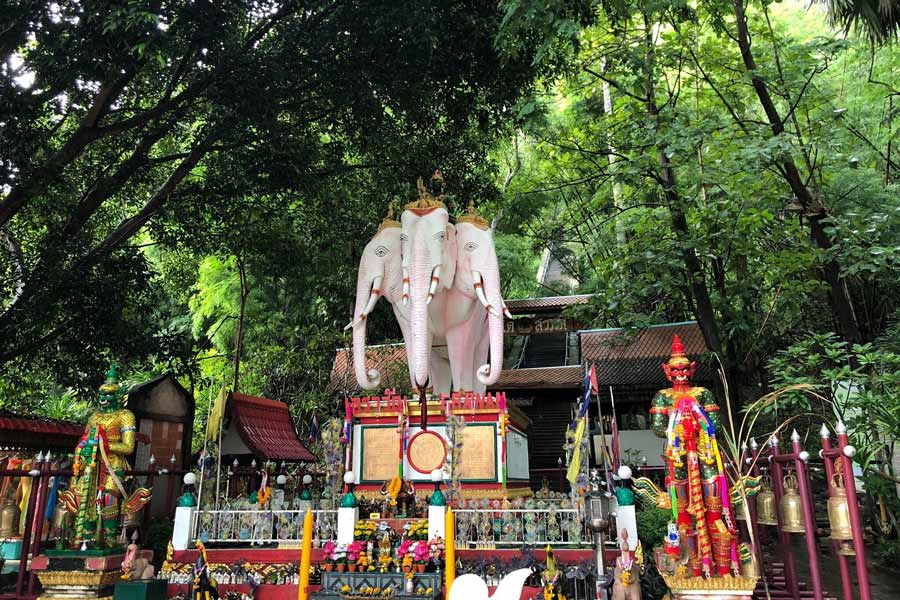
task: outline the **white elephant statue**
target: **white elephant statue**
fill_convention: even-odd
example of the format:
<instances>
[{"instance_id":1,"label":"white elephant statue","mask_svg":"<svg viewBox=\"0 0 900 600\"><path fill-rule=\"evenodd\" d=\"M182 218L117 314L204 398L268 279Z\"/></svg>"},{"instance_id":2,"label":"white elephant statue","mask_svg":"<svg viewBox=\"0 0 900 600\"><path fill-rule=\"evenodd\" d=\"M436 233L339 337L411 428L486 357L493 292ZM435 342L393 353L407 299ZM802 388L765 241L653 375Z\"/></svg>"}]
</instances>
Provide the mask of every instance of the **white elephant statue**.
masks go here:
<instances>
[{"instance_id":1,"label":"white elephant statue","mask_svg":"<svg viewBox=\"0 0 900 600\"><path fill-rule=\"evenodd\" d=\"M353 362L357 382L364 389L371 390L380 386L382 375L378 370L368 368L366 353L366 319L382 296L391 304L407 348L410 342L409 308L401 299L404 288L401 263L401 226L389 212L376 234L364 248L359 266L356 290L356 300L353 319L344 329L353 328ZM435 352L430 363L441 372L435 378L449 378L449 365L447 359ZM409 376L412 382L412 369Z\"/></svg>"},{"instance_id":2,"label":"white elephant statue","mask_svg":"<svg viewBox=\"0 0 900 600\"><path fill-rule=\"evenodd\" d=\"M430 385L435 394L450 393L450 382L449 376L439 381L428 375L435 372L431 367L429 360L433 350L446 345L443 318L447 300L446 292L451 286L454 279L456 264L455 228L449 223L449 212L439 196L432 195L419 180L419 199L406 206L401 218L401 248L403 275L402 303L409 305L410 336L407 345L407 356L411 371L414 388L423 389ZM438 171L432 179L433 189L437 190L442 180Z\"/></svg>"},{"instance_id":3,"label":"white elephant statue","mask_svg":"<svg viewBox=\"0 0 900 600\"><path fill-rule=\"evenodd\" d=\"M382 295L391 303L405 342L411 384L414 391L430 388L434 395L448 394L453 390L483 393L487 387L496 383L502 370L504 313L508 315L501 295L499 270L492 232L486 221L476 214L472 204L455 226L449 223L449 214L440 194L443 179L437 170L428 189L419 179L419 199L405 206L399 223L388 216L363 252L359 268L354 319L348 327L354 327L353 352L356 377L363 389L375 389L381 382L381 374L366 364L366 319Z\"/></svg>"}]
</instances>

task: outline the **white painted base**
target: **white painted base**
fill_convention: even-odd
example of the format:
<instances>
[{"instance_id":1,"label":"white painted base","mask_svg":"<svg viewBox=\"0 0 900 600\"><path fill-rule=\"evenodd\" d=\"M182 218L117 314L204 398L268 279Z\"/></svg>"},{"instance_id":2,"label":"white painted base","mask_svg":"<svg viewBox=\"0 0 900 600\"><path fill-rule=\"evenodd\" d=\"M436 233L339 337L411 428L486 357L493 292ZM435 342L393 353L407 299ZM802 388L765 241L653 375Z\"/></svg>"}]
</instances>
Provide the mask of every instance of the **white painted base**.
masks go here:
<instances>
[{"instance_id":1,"label":"white painted base","mask_svg":"<svg viewBox=\"0 0 900 600\"><path fill-rule=\"evenodd\" d=\"M446 506L434 506L428 505L428 539L430 540L436 537L446 538L445 531L445 526Z\"/></svg>"},{"instance_id":2,"label":"white painted base","mask_svg":"<svg viewBox=\"0 0 900 600\"><path fill-rule=\"evenodd\" d=\"M180 506L176 508L173 532L172 543L174 550L187 550L192 546L191 525L192 519L196 509L195 507L182 507Z\"/></svg>"},{"instance_id":3,"label":"white painted base","mask_svg":"<svg viewBox=\"0 0 900 600\"><path fill-rule=\"evenodd\" d=\"M347 507L338 507L337 530L337 543L342 544L351 544L354 540L354 534L355 526L359 518L359 511L358 507L349 508Z\"/></svg>"},{"instance_id":4,"label":"white painted base","mask_svg":"<svg viewBox=\"0 0 900 600\"><path fill-rule=\"evenodd\" d=\"M635 505L627 506L623 506L619 505L617 509L616 514L616 524L617 528L616 537L620 547L622 542L621 533L622 529L626 529L628 533L628 541L629 549L633 551L638 543L638 536L635 509ZM649 551L645 548L645 552Z\"/></svg>"}]
</instances>

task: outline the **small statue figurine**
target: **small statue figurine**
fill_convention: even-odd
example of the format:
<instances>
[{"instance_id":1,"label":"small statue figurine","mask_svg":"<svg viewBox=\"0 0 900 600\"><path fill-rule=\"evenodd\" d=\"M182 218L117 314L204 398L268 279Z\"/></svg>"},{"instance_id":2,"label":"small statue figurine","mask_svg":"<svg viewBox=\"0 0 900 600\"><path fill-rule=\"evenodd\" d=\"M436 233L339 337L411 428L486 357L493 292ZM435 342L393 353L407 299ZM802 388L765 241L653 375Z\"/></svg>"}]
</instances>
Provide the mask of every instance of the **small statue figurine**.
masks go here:
<instances>
[{"instance_id":1,"label":"small statue figurine","mask_svg":"<svg viewBox=\"0 0 900 600\"><path fill-rule=\"evenodd\" d=\"M641 591L639 578L640 568L643 562L643 555L641 545L638 541L635 551L631 552L629 546L627 529L621 529L621 555L616 559L612 592L612 600L641 600Z\"/></svg>"},{"instance_id":2,"label":"small statue figurine","mask_svg":"<svg viewBox=\"0 0 900 600\"><path fill-rule=\"evenodd\" d=\"M154 568L151 562L146 558L139 555L139 547L137 543L138 537L137 528L132 532L131 542L128 546L122 564L122 569L123 573L121 577L124 580L139 580L152 579L154 575Z\"/></svg>"},{"instance_id":3,"label":"small statue figurine","mask_svg":"<svg viewBox=\"0 0 900 600\"><path fill-rule=\"evenodd\" d=\"M543 600L566 600L561 590L560 577L561 573L557 567L552 548L549 544L546 548L546 557L545 568L541 576L543 591Z\"/></svg>"},{"instance_id":4,"label":"small statue figurine","mask_svg":"<svg viewBox=\"0 0 900 600\"><path fill-rule=\"evenodd\" d=\"M199 556L196 564L192 569L192 581L191 585L192 593L192 600L218 600L219 596L217 580L211 576L209 569L208 560L205 547L202 542L197 541L196 546L199 551Z\"/></svg>"},{"instance_id":5,"label":"small statue figurine","mask_svg":"<svg viewBox=\"0 0 900 600\"><path fill-rule=\"evenodd\" d=\"M109 549L116 545L119 523L120 503L124 503L121 513L134 514L150 500L150 490L138 487L130 496L126 493L123 481L125 471L130 468L126 458L135 448L135 416L130 410L119 407L125 396L117 379L117 367L114 362L106 374L106 380L99 390L100 410L90 416L82 437L75 450L73 469L73 482L70 489L60 493L60 499L69 513L75 515L72 548L92 546Z\"/></svg>"}]
</instances>

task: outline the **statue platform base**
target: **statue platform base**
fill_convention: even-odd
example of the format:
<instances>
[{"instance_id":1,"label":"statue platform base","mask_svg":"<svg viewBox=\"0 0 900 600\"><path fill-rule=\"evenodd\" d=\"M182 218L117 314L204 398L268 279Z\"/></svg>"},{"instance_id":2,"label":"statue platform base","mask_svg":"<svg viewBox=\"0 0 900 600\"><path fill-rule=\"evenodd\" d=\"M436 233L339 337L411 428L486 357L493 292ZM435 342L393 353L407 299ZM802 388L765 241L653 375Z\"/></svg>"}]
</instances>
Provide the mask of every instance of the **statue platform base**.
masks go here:
<instances>
[{"instance_id":1,"label":"statue platform base","mask_svg":"<svg viewBox=\"0 0 900 600\"><path fill-rule=\"evenodd\" d=\"M53 550L32 560L32 566L43 588L43 592L37 600L86 600L113 599L115 585L121 581L124 553L120 548L118 553L111 554L100 550ZM140 550L138 556L152 560L152 550Z\"/></svg>"},{"instance_id":2,"label":"statue platform base","mask_svg":"<svg viewBox=\"0 0 900 600\"><path fill-rule=\"evenodd\" d=\"M757 577L743 577L724 576L707 579L698 577L686 577L664 574L663 577L669 589L672 600L751 600L758 581Z\"/></svg>"}]
</instances>

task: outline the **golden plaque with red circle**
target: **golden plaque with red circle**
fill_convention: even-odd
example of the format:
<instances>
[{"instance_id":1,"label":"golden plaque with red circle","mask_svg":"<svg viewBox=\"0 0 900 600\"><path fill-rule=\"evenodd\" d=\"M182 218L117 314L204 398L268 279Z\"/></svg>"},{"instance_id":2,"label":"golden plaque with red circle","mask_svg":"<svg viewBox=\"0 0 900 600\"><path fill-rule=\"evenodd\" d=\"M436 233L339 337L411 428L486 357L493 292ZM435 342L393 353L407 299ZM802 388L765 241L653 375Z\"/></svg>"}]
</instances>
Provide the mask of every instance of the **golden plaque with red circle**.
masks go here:
<instances>
[{"instance_id":1,"label":"golden plaque with red circle","mask_svg":"<svg viewBox=\"0 0 900 600\"><path fill-rule=\"evenodd\" d=\"M417 433L409 440L407 450L407 459L411 467L419 473L430 473L434 470L442 468L446 459L447 451L444 439L437 433L425 430Z\"/></svg>"}]
</instances>

